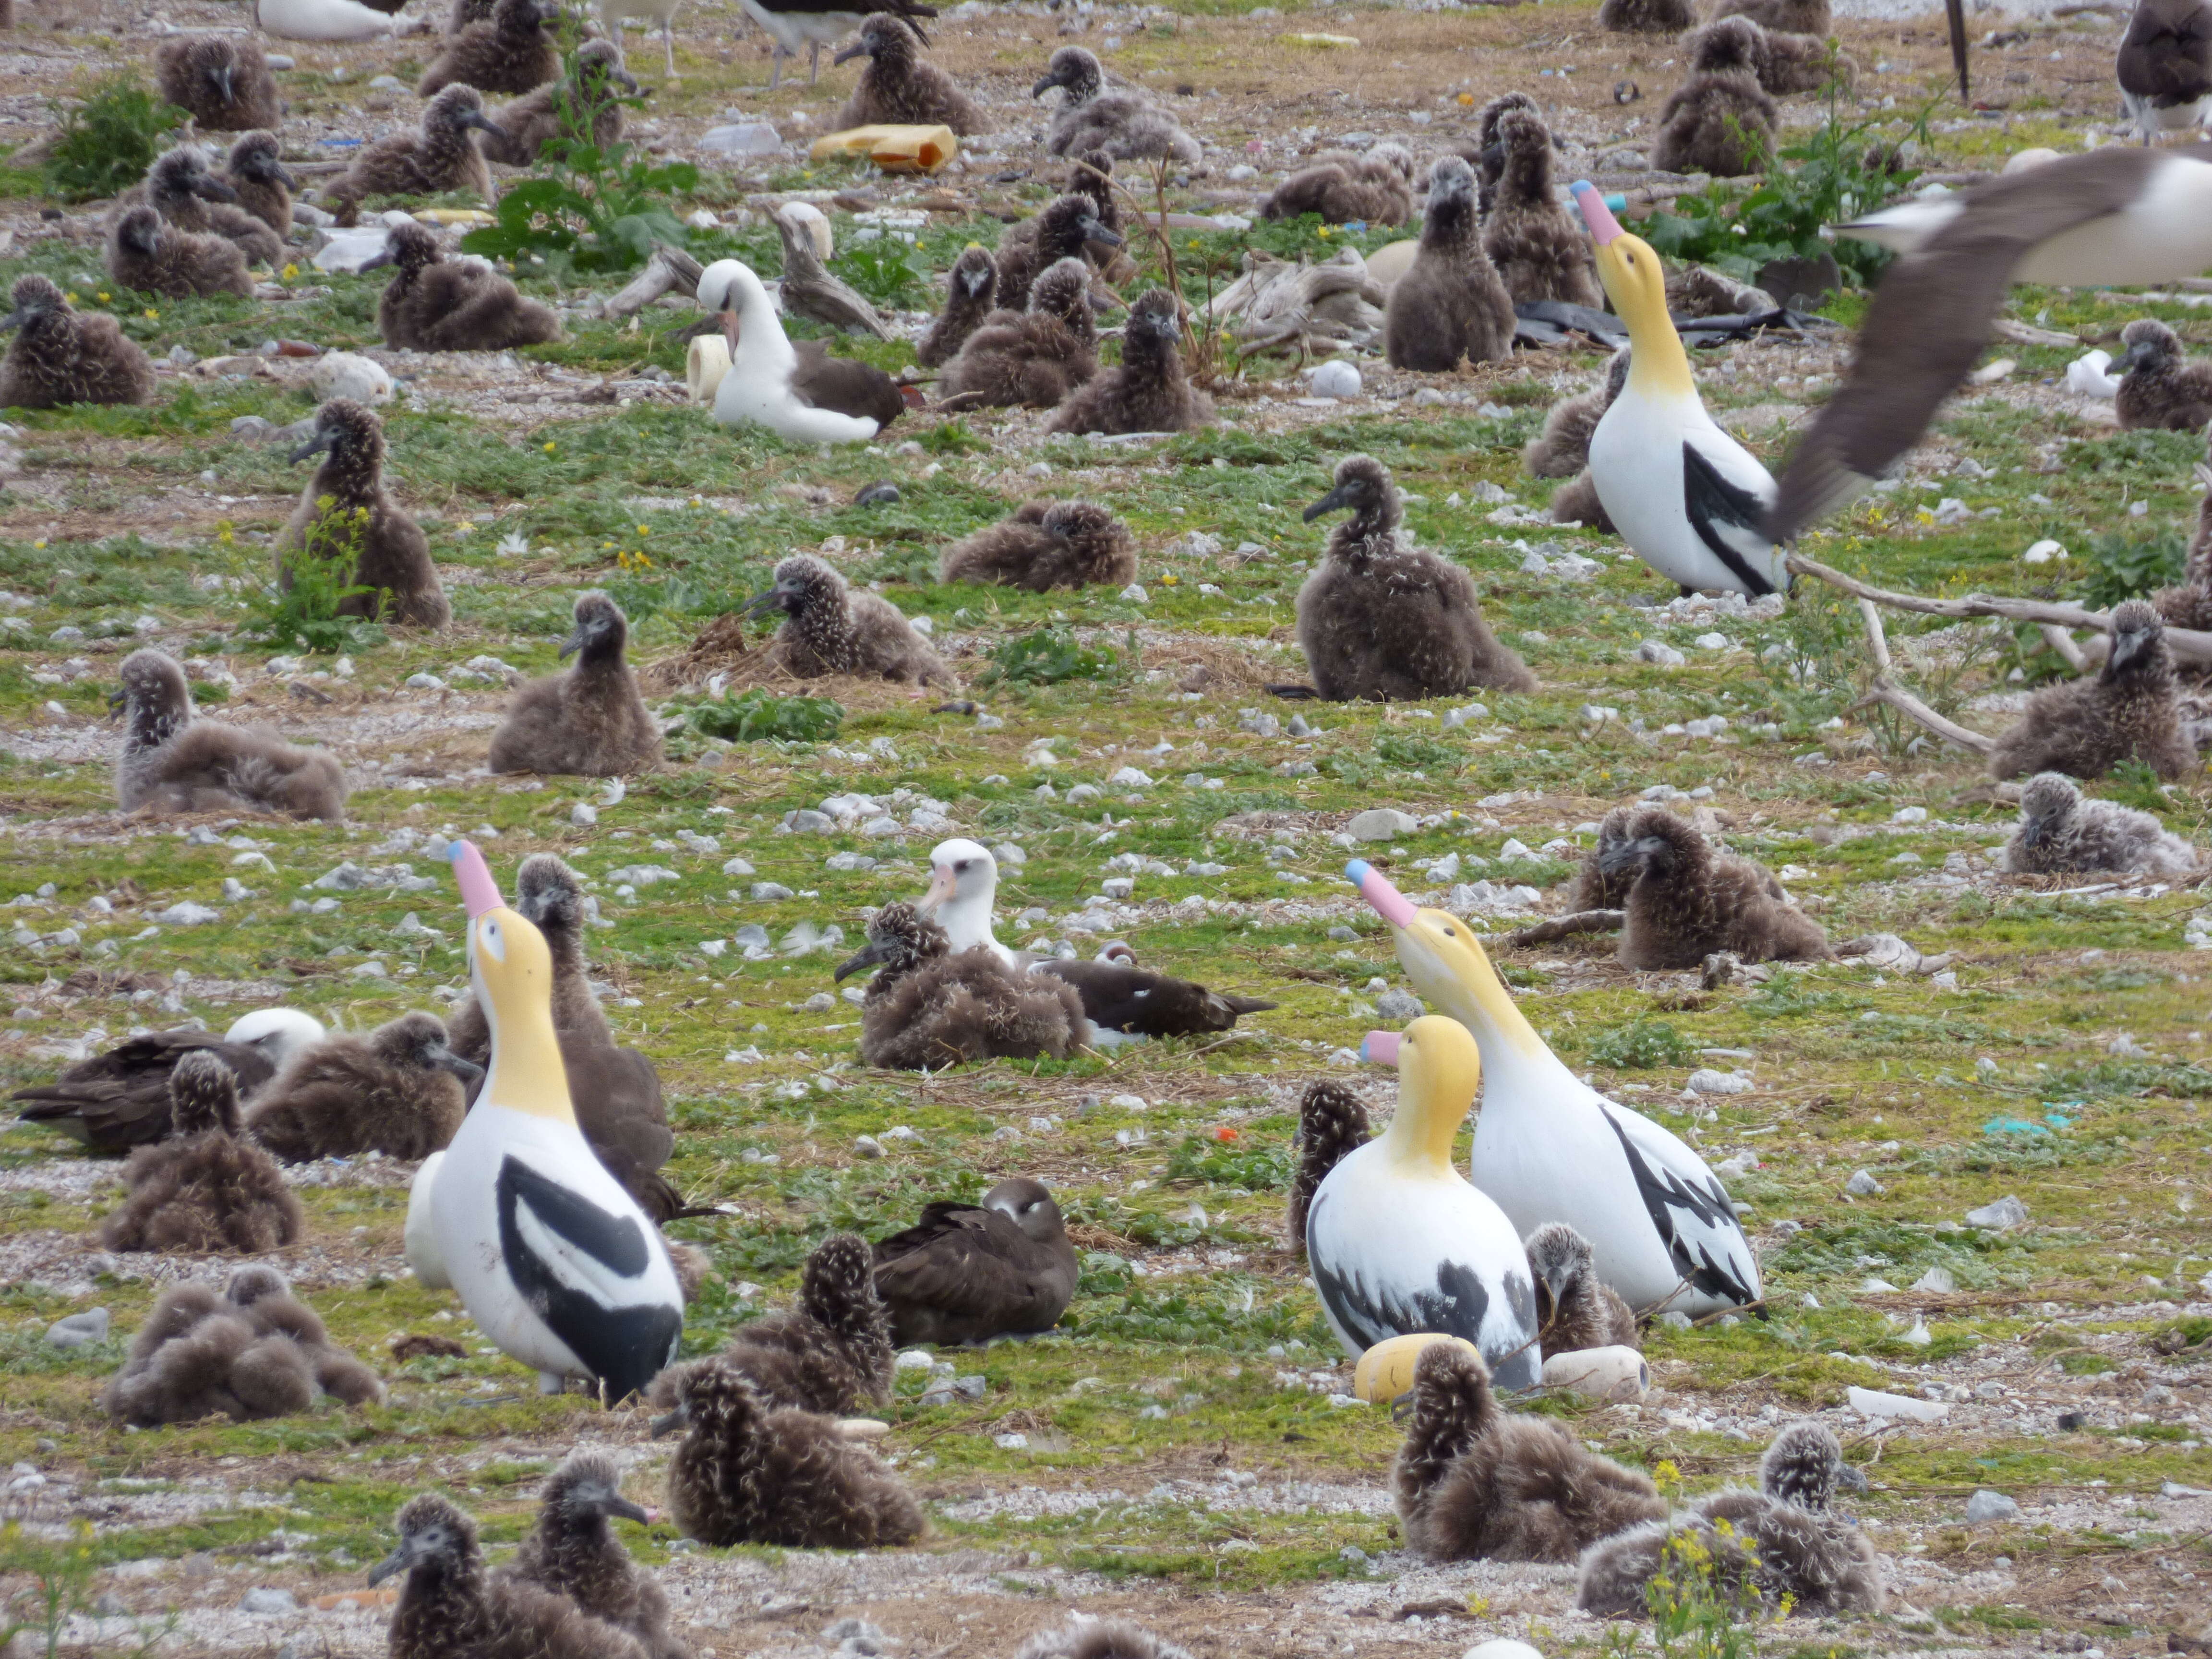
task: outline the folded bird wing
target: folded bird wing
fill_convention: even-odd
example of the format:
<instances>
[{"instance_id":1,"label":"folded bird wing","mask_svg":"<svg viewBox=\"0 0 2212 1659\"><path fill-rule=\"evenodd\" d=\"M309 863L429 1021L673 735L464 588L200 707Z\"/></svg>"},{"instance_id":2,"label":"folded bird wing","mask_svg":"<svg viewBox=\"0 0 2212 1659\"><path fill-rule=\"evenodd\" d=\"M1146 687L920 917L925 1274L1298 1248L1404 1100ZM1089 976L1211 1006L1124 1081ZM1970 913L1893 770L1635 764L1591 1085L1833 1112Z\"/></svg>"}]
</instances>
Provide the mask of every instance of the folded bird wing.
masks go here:
<instances>
[{"instance_id":1,"label":"folded bird wing","mask_svg":"<svg viewBox=\"0 0 2212 1659\"><path fill-rule=\"evenodd\" d=\"M878 1294L885 1302L917 1304L963 1317L991 1317L1032 1299L1030 1258L1043 1252L1004 1213L956 1202L933 1201L926 1206L919 1224L873 1245L875 1281Z\"/></svg>"},{"instance_id":2,"label":"folded bird wing","mask_svg":"<svg viewBox=\"0 0 2212 1659\"><path fill-rule=\"evenodd\" d=\"M808 406L876 420L880 428L896 418L906 407L896 384L886 373L862 362L831 356L822 341L793 341L798 363L789 386L793 395Z\"/></svg>"},{"instance_id":3,"label":"folded bird wing","mask_svg":"<svg viewBox=\"0 0 2212 1659\"><path fill-rule=\"evenodd\" d=\"M1912 253L1898 259L1880 282L1860 331L1857 357L1848 380L1817 416L1780 481L1778 498L1763 528L1777 544L1863 492L1919 440L1942 400L1962 382L1984 348L2015 269L2039 244L2119 210L2133 199L2161 158L2158 150L2115 148L2070 157L1978 187L1962 210Z\"/></svg>"}]
</instances>

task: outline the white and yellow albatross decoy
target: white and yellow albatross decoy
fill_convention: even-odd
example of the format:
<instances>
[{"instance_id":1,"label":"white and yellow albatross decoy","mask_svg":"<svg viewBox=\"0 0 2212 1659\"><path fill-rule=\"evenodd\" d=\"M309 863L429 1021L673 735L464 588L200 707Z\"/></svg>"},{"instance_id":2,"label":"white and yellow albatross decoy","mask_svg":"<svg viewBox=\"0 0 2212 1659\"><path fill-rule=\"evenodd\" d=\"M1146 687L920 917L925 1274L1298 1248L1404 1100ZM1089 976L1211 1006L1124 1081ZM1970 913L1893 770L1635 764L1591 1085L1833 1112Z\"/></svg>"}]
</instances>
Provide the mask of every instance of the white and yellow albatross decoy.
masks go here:
<instances>
[{"instance_id":1,"label":"white and yellow albatross decoy","mask_svg":"<svg viewBox=\"0 0 2212 1659\"><path fill-rule=\"evenodd\" d=\"M1348 1153L1324 1178L1309 1206L1306 1239L1310 1267L1330 1328L1354 1358L1394 1337L1430 1332L1465 1339L1479 1347L1501 1388L1533 1388L1541 1380L1534 1283L1519 1234L1496 1202L1460 1176L1450 1162L1454 1140L1482 1081L1482 1061L1470 1033L1455 1020L1430 1015L1416 1020L1401 1034L1371 1032L1364 1047L1376 1059L1394 1060L1400 1071L1398 1110L1383 1134Z\"/></svg>"},{"instance_id":2,"label":"white and yellow albatross decoy","mask_svg":"<svg viewBox=\"0 0 2212 1659\"><path fill-rule=\"evenodd\" d=\"M577 1126L551 1014L552 956L538 927L504 903L480 853L465 841L452 854L470 919L467 946L474 989L492 1031L489 1068L477 1099L445 1154L417 1172L406 1229L409 1258L426 1283L448 1281L485 1334L507 1354L539 1372L541 1389L554 1393L570 1377L597 1382L611 1402L640 1391L677 1356L684 1301L659 1231L593 1153Z\"/></svg>"},{"instance_id":3,"label":"white and yellow albatross decoy","mask_svg":"<svg viewBox=\"0 0 2212 1659\"><path fill-rule=\"evenodd\" d=\"M1790 586L1785 556L1760 529L1776 498L1776 483L1765 467L1709 416L1697 390L1688 357L1667 309L1664 275L1658 257L1645 242L1622 229L1598 192L1584 180L1572 188L1594 243L1599 276L1630 334L1632 349L1627 383L1594 431L1589 447L1589 471L1601 502L1627 544L1645 563L1688 592L1718 589L1759 597Z\"/></svg>"},{"instance_id":4,"label":"white and yellow albatross decoy","mask_svg":"<svg viewBox=\"0 0 2212 1659\"><path fill-rule=\"evenodd\" d=\"M1486 1083L1473 1146L1472 1176L1523 1235L1548 1222L1565 1222L1591 1242L1596 1273L1641 1315L1676 1310L1694 1316L1757 1304L1761 1295L1759 1267L1723 1186L1698 1154L1667 1129L1596 1093L1559 1060L1516 1007L1467 924L1443 911L1417 908L1364 860L1348 864L1346 875L1391 927L1401 963L1421 996L1468 1029L1479 1046Z\"/></svg>"}]
</instances>

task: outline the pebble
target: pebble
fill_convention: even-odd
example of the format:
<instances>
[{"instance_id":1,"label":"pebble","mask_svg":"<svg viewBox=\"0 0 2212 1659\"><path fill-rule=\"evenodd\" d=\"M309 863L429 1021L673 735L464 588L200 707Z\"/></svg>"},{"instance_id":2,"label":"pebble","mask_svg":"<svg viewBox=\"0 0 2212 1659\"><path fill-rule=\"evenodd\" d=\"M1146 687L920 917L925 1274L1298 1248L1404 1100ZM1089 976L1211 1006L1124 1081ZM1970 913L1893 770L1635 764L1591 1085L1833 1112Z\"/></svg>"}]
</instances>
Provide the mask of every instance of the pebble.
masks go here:
<instances>
[{"instance_id":1,"label":"pebble","mask_svg":"<svg viewBox=\"0 0 2212 1659\"><path fill-rule=\"evenodd\" d=\"M864 1134L856 1137L854 1143L854 1149L857 1155L870 1159L879 1158L884 1156L884 1149L880 1142L874 1137Z\"/></svg>"},{"instance_id":2,"label":"pebble","mask_svg":"<svg viewBox=\"0 0 2212 1659\"><path fill-rule=\"evenodd\" d=\"M1869 1196L1881 1194L1886 1190L1882 1183L1868 1170L1863 1169L1854 1172L1845 1183L1844 1191L1855 1196Z\"/></svg>"},{"instance_id":3,"label":"pebble","mask_svg":"<svg viewBox=\"0 0 2212 1659\"><path fill-rule=\"evenodd\" d=\"M2014 1519L2020 1514L2020 1507L2016 1500L2006 1494L1988 1489L1981 1489L1973 1493L1966 1505L1966 1518L1970 1523L1983 1524Z\"/></svg>"},{"instance_id":4,"label":"pebble","mask_svg":"<svg viewBox=\"0 0 2212 1659\"><path fill-rule=\"evenodd\" d=\"M1638 646L1637 654L1640 660L1664 667L1678 667L1686 664L1686 659L1683 653L1656 639L1647 639Z\"/></svg>"},{"instance_id":5,"label":"pebble","mask_svg":"<svg viewBox=\"0 0 2212 1659\"><path fill-rule=\"evenodd\" d=\"M743 857L733 856L724 862L720 867L723 875L735 877L746 877L755 874L755 867Z\"/></svg>"},{"instance_id":6,"label":"pebble","mask_svg":"<svg viewBox=\"0 0 2212 1659\"><path fill-rule=\"evenodd\" d=\"M1968 1225L1998 1231L2005 1231L2025 1224L2028 1218L2028 1212L2024 1204L2015 1196L2008 1194L1989 1204L1968 1212L1964 1219Z\"/></svg>"},{"instance_id":7,"label":"pebble","mask_svg":"<svg viewBox=\"0 0 2212 1659\"><path fill-rule=\"evenodd\" d=\"M795 896L793 890L781 884L769 881L755 882L750 888L750 896L754 901L766 902L787 901Z\"/></svg>"},{"instance_id":8,"label":"pebble","mask_svg":"<svg viewBox=\"0 0 2212 1659\"><path fill-rule=\"evenodd\" d=\"M1406 1024L1422 1017L1426 1010L1420 1000L1408 991L1395 988L1386 991L1376 998L1375 1006L1377 1017L1394 1024Z\"/></svg>"},{"instance_id":9,"label":"pebble","mask_svg":"<svg viewBox=\"0 0 2212 1659\"><path fill-rule=\"evenodd\" d=\"M251 1613L284 1613L298 1611L298 1604L292 1592L286 1589L273 1587L257 1587L246 1590L239 1605L241 1611Z\"/></svg>"},{"instance_id":10,"label":"pebble","mask_svg":"<svg viewBox=\"0 0 2212 1659\"><path fill-rule=\"evenodd\" d=\"M1848 1403L1863 1415L1874 1419L1904 1419L1927 1422L1940 1421L1951 1410L1948 1404L1853 1386L1847 1388Z\"/></svg>"},{"instance_id":11,"label":"pebble","mask_svg":"<svg viewBox=\"0 0 2212 1659\"><path fill-rule=\"evenodd\" d=\"M571 807L570 820L573 826L581 828L597 825L599 817L597 808L587 803L577 803Z\"/></svg>"},{"instance_id":12,"label":"pebble","mask_svg":"<svg viewBox=\"0 0 2212 1659\"><path fill-rule=\"evenodd\" d=\"M1359 396L1364 386L1360 373L1353 364L1342 359L1335 359L1320 365L1311 376L1310 389L1314 396L1337 398L1349 398Z\"/></svg>"},{"instance_id":13,"label":"pebble","mask_svg":"<svg viewBox=\"0 0 2212 1659\"><path fill-rule=\"evenodd\" d=\"M106 1340L110 1328L111 1315L104 1305L66 1316L52 1324L46 1332L46 1340L52 1346L66 1349L94 1344Z\"/></svg>"},{"instance_id":14,"label":"pebble","mask_svg":"<svg viewBox=\"0 0 2212 1659\"><path fill-rule=\"evenodd\" d=\"M332 352L318 360L310 380L319 399L344 398L371 405L388 404L393 394L393 383L390 374L379 362L351 352Z\"/></svg>"},{"instance_id":15,"label":"pebble","mask_svg":"<svg viewBox=\"0 0 2212 1659\"><path fill-rule=\"evenodd\" d=\"M191 901L183 901L153 915L150 919L155 923L179 926L195 926L216 922L222 919L218 911Z\"/></svg>"},{"instance_id":16,"label":"pebble","mask_svg":"<svg viewBox=\"0 0 2212 1659\"><path fill-rule=\"evenodd\" d=\"M1346 825L1346 831L1359 842L1377 842L1391 840L1415 834L1419 829L1419 822L1413 815L1398 809L1376 807L1367 809L1354 816Z\"/></svg>"}]
</instances>

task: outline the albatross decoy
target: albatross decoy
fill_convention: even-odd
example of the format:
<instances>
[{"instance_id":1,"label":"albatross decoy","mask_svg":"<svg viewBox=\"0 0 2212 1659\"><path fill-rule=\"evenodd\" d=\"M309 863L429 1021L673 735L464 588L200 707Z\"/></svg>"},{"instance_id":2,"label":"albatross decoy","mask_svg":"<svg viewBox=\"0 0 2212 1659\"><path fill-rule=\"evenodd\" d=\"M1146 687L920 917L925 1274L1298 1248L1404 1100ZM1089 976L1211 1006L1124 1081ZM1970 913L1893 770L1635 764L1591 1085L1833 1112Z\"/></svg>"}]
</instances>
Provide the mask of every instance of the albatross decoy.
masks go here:
<instances>
[{"instance_id":1,"label":"albatross decoy","mask_svg":"<svg viewBox=\"0 0 2212 1659\"><path fill-rule=\"evenodd\" d=\"M929 1202L917 1224L878 1242L873 1247L876 1289L890 1314L893 1342L981 1345L1000 1337L1034 1334L1053 1328L1072 1299L1079 1274L1079 1261L1057 1205L1042 1183L1016 1176L995 1184L978 1206L944 1200Z\"/></svg>"},{"instance_id":2,"label":"albatross decoy","mask_svg":"<svg viewBox=\"0 0 2212 1659\"><path fill-rule=\"evenodd\" d=\"M1942 400L1961 384L1980 355L2011 283L2090 287L2158 283L2196 276L2212 263L2212 144L2162 149L2116 147L2060 158L1948 197L1904 203L1836 228L1902 253L1883 275L1859 330L1856 358L1847 379L1816 416L1784 473L1763 533L1778 543L1863 493L1921 438Z\"/></svg>"},{"instance_id":3,"label":"albatross decoy","mask_svg":"<svg viewBox=\"0 0 2212 1659\"><path fill-rule=\"evenodd\" d=\"M720 313L731 343L731 361L715 389L713 406L715 421L726 426L762 425L794 441L814 443L860 442L872 438L906 407L897 386L884 371L858 360L830 357L820 342L804 343L811 350L797 349L789 340L757 274L739 261L726 258L708 265L696 283L698 302L708 313Z\"/></svg>"}]
</instances>

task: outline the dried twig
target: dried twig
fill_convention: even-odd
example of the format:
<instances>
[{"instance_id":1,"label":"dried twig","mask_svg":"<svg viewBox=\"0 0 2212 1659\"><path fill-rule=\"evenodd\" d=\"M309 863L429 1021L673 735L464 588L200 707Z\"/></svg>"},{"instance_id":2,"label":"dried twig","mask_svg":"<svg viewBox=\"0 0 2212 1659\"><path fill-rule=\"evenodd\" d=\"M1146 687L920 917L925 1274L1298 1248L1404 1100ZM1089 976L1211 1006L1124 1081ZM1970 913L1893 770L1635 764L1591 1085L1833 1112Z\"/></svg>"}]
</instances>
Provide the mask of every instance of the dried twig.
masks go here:
<instances>
[{"instance_id":1,"label":"dried twig","mask_svg":"<svg viewBox=\"0 0 2212 1659\"><path fill-rule=\"evenodd\" d=\"M2088 659L2069 631L2056 623L2039 623L2039 632L2048 646L2066 661L2077 675L2090 672Z\"/></svg>"},{"instance_id":2,"label":"dried twig","mask_svg":"<svg viewBox=\"0 0 2212 1659\"><path fill-rule=\"evenodd\" d=\"M1945 740L1985 757L1993 750L1996 740L1951 722L1894 683L1890 677L1892 664L1879 610L1873 599L1862 596L1857 601L1866 630L1869 652L1877 670L1865 695L1853 707L1853 711L1875 702L1886 703Z\"/></svg>"},{"instance_id":3,"label":"dried twig","mask_svg":"<svg viewBox=\"0 0 2212 1659\"><path fill-rule=\"evenodd\" d=\"M1602 908L1574 912L1535 924L1509 935L1508 942L1516 947L1550 942L1579 933L1614 932L1625 926L1625 911Z\"/></svg>"}]
</instances>

